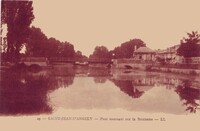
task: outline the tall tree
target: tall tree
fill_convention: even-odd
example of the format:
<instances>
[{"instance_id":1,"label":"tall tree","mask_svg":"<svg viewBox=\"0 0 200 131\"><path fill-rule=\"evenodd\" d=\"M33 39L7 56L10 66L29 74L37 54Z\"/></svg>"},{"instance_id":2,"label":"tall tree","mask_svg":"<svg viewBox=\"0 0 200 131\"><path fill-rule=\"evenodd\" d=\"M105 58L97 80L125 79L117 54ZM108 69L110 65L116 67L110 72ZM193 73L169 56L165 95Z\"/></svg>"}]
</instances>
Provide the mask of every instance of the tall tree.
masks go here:
<instances>
[{"instance_id":1,"label":"tall tree","mask_svg":"<svg viewBox=\"0 0 200 131\"><path fill-rule=\"evenodd\" d=\"M62 49L60 56L69 58L73 59L75 56L75 52L74 47L71 43L67 42L63 42L59 45L61 45L61 49Z\"/></svg>"},{"instance_id":2,"label":"tall tree","mask_svg":"<svg viewBox=\"0 0 200 131\"><path fill-rule=\"evenodd\" d=\"M61 42L58 40L52 37L48 39L46 35L42 32L40 28L32 27L31 27L29 31L29 36L26 45L26 54L27 56L40 57L61 57L74 58L75 54L74 46L68 42Z\"/></svg>"},{"instance_id":3,"label":"tall tree","mask_svg":"<svg viewBox=\"0 0 200 131\"><path fill-rule=\"evenodd\" d=\"M26 55L29 56L36 56L34 57L41 56L45 56L46 53L47 55L47 45L48 47L47 42L49 41L47 41L48 39L46 35L42 32L40 28L37 28L33 26L34 27L31 27L29 31L29 35L28 39L26 43Z\"/></svg>"},{"instance_id":4,"label":"tall tree","mask_svg":"<svg viewBox=\"0 0 200 131\"><path fill-rule=\"evenodd\" d=\"M187 33L188 37L189 38L184 38L182 39L180 44L181 44L177 51L178 55L186 57L200 57L200 44L197 43L200 42L200 34L198 34L197 30L195 33L194 31L191 33Z\"/></svg>"},{"instance_id":5,"label":"tall tree","mask_svg":"<svg viewBox=\"0 0 200 131\"><path fill-rule=\"evenodd\" d=\"M14 58L19 58L19 52L22 46L22 44L26 42L26 40L28 33L29 27L34 18L32 3L32 1L16 1L18 0L9 1L3 0L2 3L2 15L1 13L2 22L3 24L7 24L7 52L9 60L17 60Z\"/></svg>"}]
</instances>

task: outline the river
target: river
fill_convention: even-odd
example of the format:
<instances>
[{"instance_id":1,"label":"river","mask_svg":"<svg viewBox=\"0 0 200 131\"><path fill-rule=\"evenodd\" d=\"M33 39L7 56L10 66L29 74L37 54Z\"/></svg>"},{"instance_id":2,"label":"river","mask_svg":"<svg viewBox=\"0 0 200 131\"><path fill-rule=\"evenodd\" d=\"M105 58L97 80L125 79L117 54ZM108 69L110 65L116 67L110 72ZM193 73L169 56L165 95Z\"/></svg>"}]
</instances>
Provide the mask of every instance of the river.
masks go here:
<instances>
[{"instance_id":1,"label":"river","mask_svg":"<svg viewBox=\"0 0 200 131\"><path fill-rule=\"evenodd\" d=\"M0 110L0 115L21 115L44 114L53 114L61 108L64 110L113 110L118 109L130 112L159 113L172 114L178 115L197 114L200 110L200 81L199 76L176 75L168 73L148 72L134 70L130 70L98 68L79 67L73 68L59 67L55 67L52 69L47 69L36 72L24 70L16 71L1 71Z\"/></svg>"}]
</instances>

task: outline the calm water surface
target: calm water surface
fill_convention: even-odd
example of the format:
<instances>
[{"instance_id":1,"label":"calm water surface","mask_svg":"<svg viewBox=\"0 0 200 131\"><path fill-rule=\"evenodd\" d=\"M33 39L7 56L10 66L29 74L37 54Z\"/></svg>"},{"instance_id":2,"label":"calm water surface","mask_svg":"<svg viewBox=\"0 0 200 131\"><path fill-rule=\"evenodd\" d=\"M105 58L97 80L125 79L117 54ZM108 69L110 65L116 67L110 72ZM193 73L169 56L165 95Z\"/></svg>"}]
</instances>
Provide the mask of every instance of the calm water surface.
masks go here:
<instances>
[{"instance_id":1,"label":"calm water surface","mask_svg":"<svg viewBox=\"0 0 200 131\"><path fill-rule=\"evenodd\" d=\"M187 76L162 73L137 71L133 70L119 70L79 67L75 68L55 67L53 69L43 70L35 73L26 70L10 71L1 71L0 105L0 114L3 115L39 114L54 113L59 108L78 110L79 109L84 109L88 110L95 109L101 109L105 110L116 109L121 109L134 112L156 113L177 114L197 114L200 110L200 76Z\"/></svg>"}]
</instances>

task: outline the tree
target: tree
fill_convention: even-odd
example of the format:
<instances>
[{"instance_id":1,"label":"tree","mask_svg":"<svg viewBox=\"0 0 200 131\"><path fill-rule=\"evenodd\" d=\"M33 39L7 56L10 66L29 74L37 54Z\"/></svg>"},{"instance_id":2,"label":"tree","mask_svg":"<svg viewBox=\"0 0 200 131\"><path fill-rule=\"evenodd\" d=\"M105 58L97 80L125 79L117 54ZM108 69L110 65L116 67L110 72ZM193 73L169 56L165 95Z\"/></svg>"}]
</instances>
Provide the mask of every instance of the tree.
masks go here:
<instances>
[{"instance_id":1,"label":"tree","mask_svg":"<svg viewBox=\"0 0 200 131\"><path fill-rule=\"evenodd\" d=\"M75 54L75 58L78 59L84 58L87 59L87 56L83 55L81 51L77 51Z\"/></svg>"},{"instance_id":2,"label":"tree","mask_svg":"<svg viewBox=\"0 0 200 131\"><path fill-rule=\"evenodd\" d=\"M195 33L194 31L191 33L187 33L188 37L189 38L183 38L181 41L180 46L177 51L178 55L186 57L200 57L200 44L197 43L200 41L200 34L198 34L197 30Z\"/></svg>"},{"instance_id":3,"label":"tree","mask_svg":"<svg viewBox=\"0 0 200 131\"><path fill-rule=\"evenodd\" d=\"M90 55L90 58L110 58L111 56L108 50L105 46L96 46L94 51L92 55Z\"/></svg>"},{"instance_id":4,"label":"tree","mask_svg":"<svg viewBox=\"0 0 200 131\"><path fill-rule=\"evenodd\" d=\"M75 57L75 53L74 46L68 42L63 42L61 48L64 50L61 52L61 56L73 59Z\"/></svg>"},{"instance_id":5,"label":"tree","mask_svg":"<svg viewBox=\"0 0 200 131\"><path fill-rule=\"evenodd\" d=\"M32 1L7 1L3 0L2 3L2 10L1 16L2 20L2 24L7 24L7 31L8 29L7 36L7 50L6 52L8 56L8 59L14 61L12 60L16 60L16 58L19 58L19 51L21 50L22 44L26 42L28 34L29 27L34 18L32 3Z\"/></svg>"},{"instance_id":6,"label":"tree","mask_svg":"<svg viewBox=\"0 0 200 131\"><path fill-rule=\"evenodd\" d=\"M46 56L47 52L47 45L48 47L47 43L49 41L47 41L48 39L46 35L42 32L40 28L37 28L33 26L33 27L30 28L29 32L29 36L26 43L26 55L29 56Z\"/></svg>"},{"instance_id":7,"label":"tree","mask_svg":"<svg viewBox=\"0 0 200 131\"><path fill-rule=\"evenodd\" d=\"M135 39L131 40L121 44L121 46L117 47L112 51L111 50L112 54L116 55L113 57L118 58L131 58L133 55L133 53L135 49L135 47L138 48L144 46L145 46L145 44L142 40L138 39Z\"/></svg>"},{"instance_id":8,"label":"tree","mask_svg":"<svg viewBox=\"0 0 200 131\"><path fill-rule=\"evenodd\" d=\"M77 51L75 55L75 58L82 58L82 52L81 51Z\"/></svg>"},{"instance_id":9,"label":"tree","mask_svg":"<svg viewBox=\"0 0 200 131\"><path fill-rule=\"evenodd\" d=\"M27 56L42 57L61 57L74 58L75 53L74 46L68 42L61 42L52 37L48 39L46 35L42 32L40 28L32 27L31 27L29 31L29 36L26 45L26 54Z\"/></svg>"},{"instance_id":10,"label":"tree","mask_svg":"<svg viewBox=\"0 0 200 131\"><path fill-rule=\"evenodd\" d=\"M57 57L57 56L62 54L62 53L59 48L63 48L63 44L62 46L60 41L55 39L55 38L52 37L48 39L46 45L45 44L45 49L43 50L45 53L45 55L43 56L48 57Z\"/></svg>"}]
</instances>

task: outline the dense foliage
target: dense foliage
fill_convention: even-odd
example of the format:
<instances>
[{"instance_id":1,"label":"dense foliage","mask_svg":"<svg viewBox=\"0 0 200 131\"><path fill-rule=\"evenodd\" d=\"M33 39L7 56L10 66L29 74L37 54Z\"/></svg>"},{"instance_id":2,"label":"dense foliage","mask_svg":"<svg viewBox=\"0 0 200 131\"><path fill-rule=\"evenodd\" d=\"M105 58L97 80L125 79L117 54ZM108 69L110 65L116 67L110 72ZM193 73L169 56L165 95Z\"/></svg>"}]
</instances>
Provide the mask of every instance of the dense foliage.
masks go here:
<instances>
[{"instance_id":1,"label":"dense foliage","mask_svg":"<svg viewBox=\"0 0 200 131\"><path fill-rule=\"evenodd\" d=\"M197 33L199 32L193 32L191 33L187 33L188 37L189 38L183 38L181 41L180 46L177 51L177 52L180 56L189 57L200 57L200 44L197 43L200 42L200 34Z\"/></svg>"},{"instance_id":2,"label":"dense foliage","mask_svg":"<svg viewBox=\"0 0 200 131\"><path fill-rule=\"evenodd\" d=\"M7 47L6 52L9 60L11 61L15 61L19 59L20 51L23 45L27 40L29 34L28 33L30 24L31 24L34 18L32 3L32 1L7 1L3 0L2 2L1 15L1 20L2 24L7 24Z\"/></svg>"}]
</instances>

